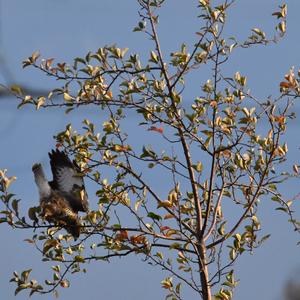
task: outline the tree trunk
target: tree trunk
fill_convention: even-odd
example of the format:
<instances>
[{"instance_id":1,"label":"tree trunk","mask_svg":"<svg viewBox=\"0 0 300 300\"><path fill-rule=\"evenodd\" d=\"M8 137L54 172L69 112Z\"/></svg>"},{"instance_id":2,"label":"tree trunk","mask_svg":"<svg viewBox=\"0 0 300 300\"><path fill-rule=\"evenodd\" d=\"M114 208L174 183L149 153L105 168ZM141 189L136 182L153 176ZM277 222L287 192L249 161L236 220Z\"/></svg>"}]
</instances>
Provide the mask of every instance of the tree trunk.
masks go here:
<instances>
[{"instance_id":1,"label":"tree trunk","mask_svg":"<svg viewBox=\"0 0 300 300\"><path fill-rule=\"evenodd\" d=\"M204 243L199 246L200 262L199 260L200 278L201 283L203 300L210 300L212 299L211 294L211 288L209 284L209 279L208 268L206 262L206 251Z\"/></svg>"}]
</instances>

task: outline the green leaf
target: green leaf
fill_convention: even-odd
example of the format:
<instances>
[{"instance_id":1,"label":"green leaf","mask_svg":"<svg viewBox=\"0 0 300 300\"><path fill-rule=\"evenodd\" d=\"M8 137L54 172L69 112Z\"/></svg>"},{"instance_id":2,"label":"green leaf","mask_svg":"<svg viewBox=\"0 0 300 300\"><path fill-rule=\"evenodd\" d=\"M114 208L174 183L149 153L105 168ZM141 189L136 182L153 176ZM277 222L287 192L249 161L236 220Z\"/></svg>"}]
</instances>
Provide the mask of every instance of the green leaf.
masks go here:
<instances>
[{"instance_id":1,"label":"green leaf","mask_svg":"<svg viewBox=\"0 0 300 300\"><path fill-rule=\"evenodd\" d=\"M179 283L177 284L175 289L177 294L180 294L181 288L181 283Z\"/></svg>"},{"instance_id":2,"label":"green leaf","mask_svg":"<svg viewBox=\"0 0 300 300\"><path fill-rule=\"evenodd\" d=\"M21 86L14 84L10 86L10 88L11 92L12 92L20 96L22 96L24 93Z\"/></svg>"},{"instance_id":3,"label":"green leaf","mask_svg":"<svg viewBox=\"0 0 300 300\"><path fill-rule=\"evenodd\" d=\"M155 158L157 157L156 153L151 149L144 146L143 148L143 152L140 156L140 158L144 158L148 157Z\"/></svg>"},{"instance_id":4,"label":"green leaf","mask_svg":"<svg viewBox=\"0 0 300 300\"><path fill-rule=\"evenodd\" d=\"M85 261L84 257L83 257L79 255L76 255L78 256L74 256L76 257L74 258L76 262L84 263Z\"/></svg>"},{"instance_id":5,"label":"green leaf","mask_svg":"<svg viewBox=\"0 0 300 300\"><path fill-rule=\"evenodd\" d=\"M161 252L157 252L155 255L162 260L164 259L162 258L164 258L162 253Z\"/></svg>"},{"instance_id":6,"label":"green leaf","mask_svg":"<svg viewBox=\"0 0 300 300\"><path fill-rule=\"evenodd\" d=\"M50 239L46 241L43 246L43 252L44 254L48 252L51 248L58 246L59 242L57 240L53 239Z\"/></svg>"},{"instance_id":7,"label":"green leaf","mask_svg":"<svg viewBox=\"0 0 300 300\"><path fill-rule=\"evenodd\" d=\"M159 215L158 215L153 212L149 212L147 216L152 219L158 221L162 220L162 217Z\"/></svg>"},{"instance_id":8,"label":"green leaf","mask_svg":"<svg viewBox=\"0 0 300 300\"><path fill-rule=\"evenodd\" d=\"M18 202L21 200L16 200L15 198L12 202L12 204L11 204L13 209L18 217L19 214L18 209Z\"/></svg>"},{"instance_id":9,"label":"green leaf","mask_svg":"<svg viewBox=\"0 0 300 300\"><path fill-rule=\"evenodd\" d=\"M36 207L31 207L30 209L29 207L28 213L28 217L33 221L38 222L38 219L36 215Z\"/></svg>"},{"instance_id":10,"label":"green leaf","mask_svg":"<svg viewBox=\"0 0 300 300\"><path fill-rule=\"evenodd\" d=\"M31 273L32 269L27 269L29 270L24 270L21 274L21 280L25 282L27 282L29 274Z\"/></svg>"},{"instance_id":11,"label":"green leaf","mask_svg":"<svg viewBox=\"0 0 300 300\"><path fill-rule=\"evenodd\" d=\"M177 242L173 243L168 247L171 249L179 249L183 246L179 243Z\"/></svg>"},{"instance_id":12,"label":"green leaf","mask_svg":"<svg viewBox=\"0 0 300 300\"><path fill-rule=\"evenodd\" d=\"M275 209L281 211L288 213L288 209L287 208L279 207Z\"/></svg>"}]
</instances>

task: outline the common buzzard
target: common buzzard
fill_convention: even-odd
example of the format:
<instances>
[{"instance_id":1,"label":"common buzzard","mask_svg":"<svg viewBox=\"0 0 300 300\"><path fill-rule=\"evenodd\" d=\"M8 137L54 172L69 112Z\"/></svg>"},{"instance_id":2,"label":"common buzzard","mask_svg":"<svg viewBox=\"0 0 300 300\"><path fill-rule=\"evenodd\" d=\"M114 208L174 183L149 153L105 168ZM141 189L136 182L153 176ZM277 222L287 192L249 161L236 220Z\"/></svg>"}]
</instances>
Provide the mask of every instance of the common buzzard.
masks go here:
<instances>
[{"instance_id":1,"label":"common buzzard","mask_svg":"<svg viewBox=\"0 0 300 300\"><path fill-rule=\"evenodd\" d=\"M72 162L64 152L57 150L53 150L49 153L51 169L53 176L53 180L48 182L45 175L41 164L37 163L33 165L32 169L39 193L40 199L40 204L42 212L42 217L51 223L54 223L65 228L68 232L72 234L74 238L78 238L80 234L80 222L78 216L78 212L81 211L88 212L88 200L81 171L75 161Z\"/></svg>"}]
</instances>

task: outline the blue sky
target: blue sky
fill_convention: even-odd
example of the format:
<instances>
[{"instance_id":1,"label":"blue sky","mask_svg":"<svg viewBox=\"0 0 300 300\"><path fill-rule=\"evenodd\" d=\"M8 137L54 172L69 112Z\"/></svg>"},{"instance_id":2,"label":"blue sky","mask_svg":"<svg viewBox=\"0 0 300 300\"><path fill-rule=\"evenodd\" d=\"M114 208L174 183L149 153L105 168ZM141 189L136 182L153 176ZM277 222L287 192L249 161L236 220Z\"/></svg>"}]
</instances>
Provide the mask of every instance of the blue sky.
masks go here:
<instances>
[{"instance_id":1,"label":"blue sky","mask_svg":"<svg viewBox=\"0 0 300 300\"><path fill-rule=\"evenodd\" d=\"M44 57L53 57L60 61L71 62L74 57L81 56L104 45L115 43L120 47L129 47L132 52L149 53L150 42L141 34L131 32L138 21L136 0L120 0L116 1L102 0L73 1L69 0L29 0L25 1L9 0L0 0L0 60L6 64L0 64L0 82L8 84L10 79L30 87L48 90L57 86L57 82L51 80L35 70L21 69L21 61L38 49ZM7 168L10 175L16 175L18 179L14 185L14 191L26 207L36 204L38 196L33 181L31 167L33 162L39 161L48 166L47 152L54 146L53 134L64 129L66 124L71 122L78 126L85 116L97 120L98 112L91 109L85 109L68 115L56 110L44 110L36 111L26 107L17 111L15 98L1 99L0 122L1 146L0 169ZM274 211L274 204L262 203L265 230L272 233L272 238L252 255L243 256L237 266L237 276L241 281L236 290L235 299L249 300L254 299L276 300L281 298L281 290L286 280L300 265L299 246L295 245L300 238L293 232L284 215ZM110 263L100 263L88 266L89 274L72 277L71 288L61 291L60 299L78 299L84 297L91 300L102 299L116 300L163 299L164 292L160 288L160 282L163 278L163 273L141 262L139 258L132 257L124 260L118 259ZM299 19L300 1L288 0L288 24L286 37L278 44L267 47L256 47L252 49L235 53L226 67L229 73L240 72L247 75L252 92L262 98L278 94L278 85L291 66L300 67ZM34 274L41 278L47 270L41 261L38 253L34 251L31 246L24 243L22 239L30 237L30 232L9 231L1 224L0 289L1 299L13 299L14 286L8 282L13 271L32 266L35 270ZM162 12L159 33L161 37L163 50L167 53L178 49L182 42L192 44L197 30L196 9L196 1L169 0ZM259 27L270 33L275 23L271 14L281 2L268 0L260 1L239 0L230 11L227 33L245 39L251 28ZM298 119L291 124L288 136L290 165L298 161L300 141ZM285 187L286 194L291 197L300 191L298 182L293 182ZM200 89L201 80L190 86L191 93L196 94ZM20 294L17 299L25 299L25 294ZM207 74L199 74L199 78L205 79ZM52 296L46 296L41 299L52 299ZM134 120L128 119L128 127Z\"/></svg>"}]
</instances>

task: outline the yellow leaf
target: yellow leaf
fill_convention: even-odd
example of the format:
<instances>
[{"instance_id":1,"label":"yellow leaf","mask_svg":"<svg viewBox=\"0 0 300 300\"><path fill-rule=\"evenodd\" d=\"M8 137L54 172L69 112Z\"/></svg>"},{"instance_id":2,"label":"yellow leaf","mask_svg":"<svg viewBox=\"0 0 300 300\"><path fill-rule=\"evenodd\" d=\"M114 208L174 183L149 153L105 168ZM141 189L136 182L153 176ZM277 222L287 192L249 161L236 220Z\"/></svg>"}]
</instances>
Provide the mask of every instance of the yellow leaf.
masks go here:
<instances>
[{"instance_id":1,"label":"yellow leaf","mask_svg":"<svg viewBox=\"0 0 300 300\"><path fill-rule=\"evenodd\" d=\"M157 206L157 208L163 207L166 208L171 208L173 206L171 201L166 200L164 201L160 201Z\"/></svg>"},{"instance_id":2,"label":"yellow leaf","mask_svg":"<svg viewBox=\"0 0 300 300\"><path fill-rule=\"evenodd\" d=\"M250 114L247 108L245 106L242 110L244 114L248 117L250 116Z\"/></svg>"},{"instance_id":3,"label":"yellow leaf","mask_svg":"<svg viewBox=\"0 0 300 300\"><path fill-rule=\"evenodd\" d=\"M65 101L72 101L73 99L69 94L65 92L63 95Z\"/></svg>"},{"instance_id":4,"label":"yellow leaf","mask_svg":"<svg viewBox=\"0 0 300 300\"><path fill-rule=\"evenodd\" d=\"M85 261L84 257L80 256L81 255L76 255L75 258L76 263L77 262L81 262L81 263L85 262Z\"/></svg>"},{"instance_id":5,"label":"yellow leaf","mask_svg":"<svg viewBox=\"0 0 300 300\"><path fill-rule=\"evenodd\" d=\"M4 180L6 190L7 188L8 190L8 188L12 182L16 180L18 178L15 176L14 176L7 178L7 176Z\"/></svg>"},{"instance_id":6,"label":"yellow leaf","mask_svg":"<svg viewBox=\"0 0 300 300\"><path fill-rule=\"evenodd\" d=\"M287 32L286 31L286 23L287 22L283 21L278 25L279 30L283 33Z\"/></svg>"},{"instance_id":7,"label":"yellow leaf","mask_svg":"<svg viewBox=\"0 0 300 300\"><path fill-rule=\"evenodd\" d=\"M23 94L23 90L22 90L21 86L14 84L10 86L10 90L14 93L18 95L22 95Z\"/></svg>"},{"instance_id":8,"label":"yellow leaf","mask_svg":"<svg viewBox=\"0 0 300 300\"><path fill-rule=\"evenodd\" d=\"M31 56L32 63L33 62L37 62L36 61L40 56L40 55L39 51L35 51Z\"/></svg>"},{"instance_id":9,"label":"yellow leaf","mask_svg":"<svg viewBox=\"0 0 300 300\"><path fill-rule=\"evenodd\" d=\"M43 107L43 103L44 104L46 99L44 98L46 97L41 96L40 98L39 96L36 106L37 111L42 105Z\"/></svg>"},{"instance_id":10,"label":"yellow leaf","mask_svg":"<svg viewBox=\"0 0 300 300\"><path fill-rule=\"evenodd\" d=\"M171 214L166 214L164 217L165 220L168 219L174 218L175 217Z\"/></svg>"},{"instance_id":11,"label":"yellow leaf","mask_svg":"<svg viewBox=\"0 0 300 300\"><path fill-rule=\"evenodd\" d=\"M113 94L111 90L110 90L106 92L105 97L107 99L111 100L113 98Z\"/></svg>"},{"instance_id":12,"label":"yellow leaf","mask_svg":"<svg viewBox=\"0 0 300 300\"><path fill-rule=\"evenodd\" d=\"M152 62L157 63L158 62L158 58L156 53L153 51L150 52L151 60Z\"/></svg>"},{"instance_id":13,"label":"yellow leaf","mask_svg":"<svg viewBox=\"0 0 300 300\"><path fill-rule=\"evenodd\" d=\"M33 99L32 96L28 95L27 94L24 98L24 102L28 102L32 100Z\"/></svg>"}]
</instances>

